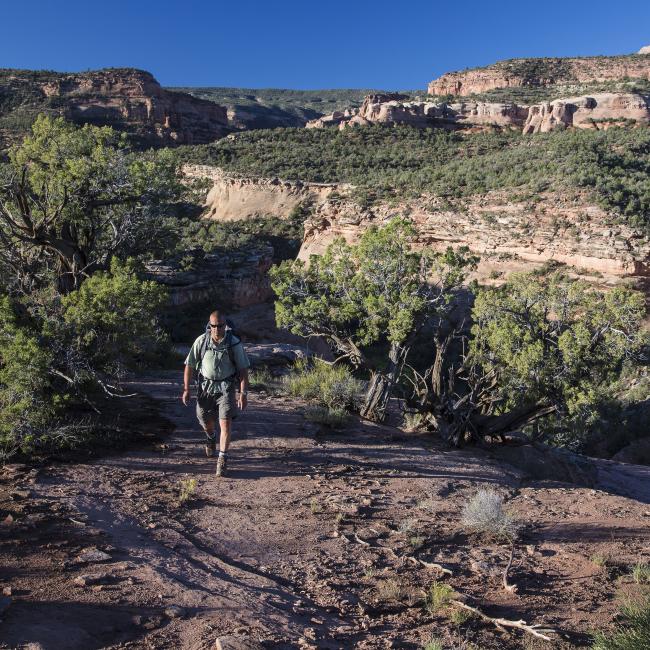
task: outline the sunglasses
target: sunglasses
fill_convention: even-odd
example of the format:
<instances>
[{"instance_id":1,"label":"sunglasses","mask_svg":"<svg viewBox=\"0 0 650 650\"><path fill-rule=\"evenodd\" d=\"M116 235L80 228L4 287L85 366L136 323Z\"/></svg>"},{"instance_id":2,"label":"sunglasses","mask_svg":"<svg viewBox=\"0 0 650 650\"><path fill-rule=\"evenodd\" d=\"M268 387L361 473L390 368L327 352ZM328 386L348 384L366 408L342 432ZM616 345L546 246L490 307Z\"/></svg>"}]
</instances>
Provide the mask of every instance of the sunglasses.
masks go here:
<instances>
[{"instance_id":1,"label":"sunglasses","mask_svg":"<svg viewBox=\"0 0 650 650\"><path fill-rule=\"evenodd\" d=\"M223 322L221 323L214 324L210 323L209 324L210 328L215 329L213 328L218 328L220 329L225 327L227 323Z\"/></svg>"}]
</instances>

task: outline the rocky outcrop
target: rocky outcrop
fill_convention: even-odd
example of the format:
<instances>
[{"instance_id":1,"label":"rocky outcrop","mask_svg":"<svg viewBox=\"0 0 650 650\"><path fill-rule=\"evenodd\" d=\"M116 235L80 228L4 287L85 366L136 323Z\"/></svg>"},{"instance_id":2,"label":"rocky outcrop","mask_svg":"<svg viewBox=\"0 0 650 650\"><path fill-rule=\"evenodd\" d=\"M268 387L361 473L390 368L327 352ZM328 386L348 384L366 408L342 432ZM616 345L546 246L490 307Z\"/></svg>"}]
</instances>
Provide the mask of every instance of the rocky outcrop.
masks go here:
<instances>
[{"instance_id":1,"label":"rocky outcrop","mask_svg":"<svg viewBox=\"0 0 650 650\"><path fill-rule=\"evenodd\" d=\"M628 123L636 125L647 125L650 121L650 98L639 94L603 93L590 96L562 99L531 106L523 129L524 133L548 132L560 128L574 127L578 128L601 129L610 126Z\"/></svg>"},{"instance_id":2,"label":"rocky outcrop","mask_svg":"<svg viewBox=\"0 0 650 650\"><path fill-rule=\"evenodd\" d=\"M224 221L232 221L248 219L259 216L272 216L286 218L294 208L302 204L318 204L324 202L332 193L346 189L344 185L287 181L276 178L257 178L243 177L225 172L219 168L197 165L186 165L183 170L186 176L194 178L208 178L213 184L207 195L205 203L208 218Z\"/></svg>"},{"instance_id":3,"label":"rocky outcrop","mask_svg":"<svg viewBox=\"0 0 650 650\"><path fill-rule=\"evenodd\" d=\"M568 82L577 83L602 82L627 78L650 79L650 58L644 50L640 54L606 57L544 58L534 59L517 59L502 61L486 67L447 73L429 83L428 92L432 95L446 95L465 96L484 93L496 89L529 86L545 86Z\"/></svg>"},{"instance_id":4,"label":"rocky outcrop","mask_svg":"<svg viewBox=\"0 0 650 650\"><path fill-rule=\"evenodd\" d=\"M210 301L216 304L238 308L263 302L273 297L268 272L273 260L273 249L269 246L263 246L247 252L208 254L190 270L183 270L177 261L151 261L146 267L148 278L168 286L170 303L175 306L198 304Z\"/></svg>"},{"instance_id":5,"label":"rocky outcrop","mask_svg":"<svg viewBox=\"0 0 650 650\"><path fill-rule=\"evenodd\" d=\"M450 104L434 102L410 101L402 95L368 95L360 108L333 113L307 123L307 128L316 128L337 127L342 130L348 126L375 124L404 124L418 128L471 128L478 126L522 127L528 115L528 108L509 103L463 102Z\"/></svg>"},{"instance_id":6,"label":"rocky outcrop","mask_svg":"<svg viewBox=\"0 0 650 650\"><path fill-rule=\"evenodd\" d=\"M230 132L225 108L212 102L196 98L188 94L164 90L149 72L132 69L105 69L81 73L35 73L8 70L0 71L0 89L30 97L30 107L39 103L46 112L60 114L75 122L108 125L128 133L141 143L151 145L195 144L212 142Z\"/></svg>"},{"instance_id":7,"label":"rocky outcrop","mask_svg":"<svg viewBox=\"0 0 650 650\"><path fill-rule=\"evenodd\" d=\"M640 232L625 226L606 226L607 214L599 207L590 203L587 196L567 198L555 193L545 193L534 203L517 201L506 194L494 192L485 196L477 197L457 210L450 209L437 198L425 196L398 204L382 203L364 210L350 200L322 204L305 225L305 237L298 257L307 261L312 254L322 254L335 237L341 236L350 242L355 242L370 225L384 223L392 217L409 214L417 230L417 243L441 251L449 247L467 246L482 257L475 277L485 282L500 282L509 272L531 270L544 264L566 265L567 270L603 286L616 285L624 277L634 278L640 283L650 279L650 242Z\"/></svg>"},{"instance_id":8,"label":"rocky outcrop","mask_svg":"<svg viewBox=\"0 0 650 650\"><path fill-rule=\"evenodd\" d=\"M644 46L639 49L638 54L646 55L650 54L650 45L646 46Z\"/></svg>"},{"instance_id":9,"label":"rocky outcrop","mask_svg":"<svg viewBox=\"0 0 650 650\"><path fill-rule=\"evenodd\" d=\"M445 103L404 101L400 96L373 95L367 97L362 107L332 114L306 124L308 128L337 127L342 130L348 126L372 124L405 124L419 128L437 128L475 130L483 127L522 128L524 133L548 132L558 128L580 128L603 129L613 125L624 126L646 125L650 123L650 97L635 93L600 93L589 96L562 98L529 107L512 103L468 102Z\"/></svg>"}]
</instances>

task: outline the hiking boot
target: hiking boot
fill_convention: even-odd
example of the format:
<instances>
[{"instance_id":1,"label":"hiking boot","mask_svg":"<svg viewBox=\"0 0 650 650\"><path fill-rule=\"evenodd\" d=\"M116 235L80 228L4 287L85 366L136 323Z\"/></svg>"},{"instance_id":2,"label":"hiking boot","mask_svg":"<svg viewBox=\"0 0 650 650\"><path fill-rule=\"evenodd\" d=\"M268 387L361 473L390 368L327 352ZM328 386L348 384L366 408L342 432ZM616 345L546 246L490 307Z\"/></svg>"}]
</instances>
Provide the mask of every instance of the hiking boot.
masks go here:
<instances>
[{"instance_id":1,"label":"hiking boot","mask_svg":"<svg viewBox=\"0 0 650 650\"><path fill-rule=\"evenodd\" d=\"M216 469L216 476L219 477L225 476L227 469L227 461L225 456L221 455L218 459Z\"/></svg>"},{"instance_id":2,"label":"hiking boot","mask_svg":"<svg viewBox=\"0 0 650 650\"><path fill-rule=\"evenodd\" d=\"M205 446L205 452L207 457L210 458L215 456L216 452L216 440L211 440L213 441L208 441Z\"/></svg>"}]
</instances>

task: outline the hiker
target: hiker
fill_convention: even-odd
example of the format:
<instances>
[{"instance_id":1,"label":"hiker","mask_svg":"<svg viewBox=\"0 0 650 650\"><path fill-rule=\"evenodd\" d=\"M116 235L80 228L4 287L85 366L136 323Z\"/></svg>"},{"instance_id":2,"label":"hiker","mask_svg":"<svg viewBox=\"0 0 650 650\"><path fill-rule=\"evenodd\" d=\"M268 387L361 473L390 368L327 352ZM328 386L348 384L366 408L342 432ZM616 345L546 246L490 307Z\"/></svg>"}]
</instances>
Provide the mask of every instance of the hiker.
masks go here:
<instances>
[{"instance_id":1,"label":"hiker","mask_svg":"<svg viewBox=\"0 0 650 650\"><path fill-rule=\"evenodd\" d=\"M197 417L206 434L206 456L213 457L216 452L216 419L220 422L220 447L216 470L216 476L220 477L225 475L227 468L227 454L230 442L232 421L236 416L236 408L243 410L247 405L248 370L250 363L240 339L233 332L222 313L215 309L210 315L206 332L195 340L185 361L184 378L184 387L181 399L184 405L188 404L190 397L190 384L194 370L198 373L197 384ZM238 388L239 396L235 401L235 393Z\"/></svg>"}]
</instances>

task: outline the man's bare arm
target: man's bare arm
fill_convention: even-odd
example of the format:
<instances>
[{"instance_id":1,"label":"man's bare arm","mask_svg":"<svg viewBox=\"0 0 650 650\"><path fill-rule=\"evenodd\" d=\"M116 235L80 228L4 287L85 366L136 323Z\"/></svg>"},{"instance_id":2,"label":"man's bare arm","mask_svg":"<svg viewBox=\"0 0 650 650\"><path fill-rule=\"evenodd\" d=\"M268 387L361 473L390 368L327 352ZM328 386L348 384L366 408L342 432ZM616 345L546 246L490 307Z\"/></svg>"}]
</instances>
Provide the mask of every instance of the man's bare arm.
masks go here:
<instances>
[{"instance_id":1,"label":"man's bare arm","mask_svg":"<svg viewBox=\"0 0 650 650\"><path fill-rule=\"evenodd\" d=\"M186 363L184 371L184 386L182 395L181 399L182 399L184 405L188 404L190 397L190 385L192 377L193 372L192 367Z\"/></svg>"}]
</instances>

